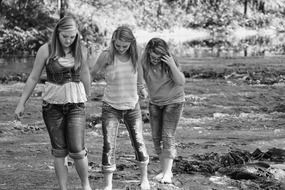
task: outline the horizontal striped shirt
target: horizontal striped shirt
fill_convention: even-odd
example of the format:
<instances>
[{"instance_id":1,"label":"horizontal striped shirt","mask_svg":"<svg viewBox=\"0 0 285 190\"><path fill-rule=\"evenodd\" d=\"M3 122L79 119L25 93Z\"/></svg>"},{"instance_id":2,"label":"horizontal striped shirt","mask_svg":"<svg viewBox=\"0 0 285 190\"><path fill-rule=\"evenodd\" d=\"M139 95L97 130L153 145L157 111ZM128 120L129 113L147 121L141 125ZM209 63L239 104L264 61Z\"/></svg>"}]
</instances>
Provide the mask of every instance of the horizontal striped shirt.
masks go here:
<instances>
[{"instance_id":1,"label":"horizontal striped shirt","mask_svg":"<svg viewBox=\"0 0 285 190\"><path fill-rule=\"evenodd\" d=\"M139 72L134 72L133 65L130 58L129 60L125 62L121 61L115 56L115 58L113 64L109 64L105 69L105 79L107 84L104 91L103 101L107 102L110 105L116 109L122 110L133 109L134 109L137 102L138 102L137 81L137 73Z\"/></svg>"}]
</instances>

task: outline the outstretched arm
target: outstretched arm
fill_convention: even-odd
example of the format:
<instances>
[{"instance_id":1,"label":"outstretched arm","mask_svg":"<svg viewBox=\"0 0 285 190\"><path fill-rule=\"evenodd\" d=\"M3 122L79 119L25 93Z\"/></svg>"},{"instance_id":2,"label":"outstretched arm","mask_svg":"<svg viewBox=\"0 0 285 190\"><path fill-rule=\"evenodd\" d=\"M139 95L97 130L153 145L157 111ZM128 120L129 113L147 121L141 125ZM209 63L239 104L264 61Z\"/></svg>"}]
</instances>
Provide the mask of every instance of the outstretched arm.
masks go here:
<instances>
[{"instance_id":1,"label":"outstretched arm","mask_svg":"<svg viewBox=\"0 0 285 190\"><path fill-rule=\"evenodd\" d=\"M103 51L98 57L94 54L89 57L88 60L88 65L93 66L90 68L91 76L91 80L92 82L94 77L95 79L95 76L99 74L99 72L101 72L106 66L107 63L108 65L109 56L108 58L109 54L107 51ZM95 65L94 63L95 61Z\"/></svg>"},{"instance_id":2,"label":"outstretched arm","mask_svg":"<svg viewBox=\"0 0 285 190\"><path fill-rule=\"evenodd\" d=\"M84 50L83 52L83 56L84 54L83 58L82 69L80 74L80 78L84 86L86 95L88 98L91 94L90 89L91 85L89 67L87 63L87 52L86 54Z\"/></svg>"},{"instance_id":3,"label":"outstretched arm","mask_svg":"<svg viewBox=\"0 0 285 190\"><path fill-rule=\"evenodd\" d=\"M26 101L28 100L35 87L39 80L43 69L45 64L45 62L48 56L48 45L46 44L42 46L41 46L37 53L33 67L32 71L29 76L24 88L22 95L18 104L15 111L15 115L16 119L20 119L23 114Z\"/></svg>"}]
</instances>

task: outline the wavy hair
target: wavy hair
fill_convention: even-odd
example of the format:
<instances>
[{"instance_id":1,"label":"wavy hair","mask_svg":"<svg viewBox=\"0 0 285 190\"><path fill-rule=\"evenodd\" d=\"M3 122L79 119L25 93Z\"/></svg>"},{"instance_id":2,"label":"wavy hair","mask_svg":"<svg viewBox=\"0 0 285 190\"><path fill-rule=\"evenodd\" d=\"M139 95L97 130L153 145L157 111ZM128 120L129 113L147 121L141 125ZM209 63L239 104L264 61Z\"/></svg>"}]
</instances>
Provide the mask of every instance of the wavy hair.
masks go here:
<instances>
[{"instance_id":1,"label":"wavy hair","mask_svg":"<svg viewBox=\"0 0 285 190\"><path fill-rule=\"evenodd\" d=\"M136 39L133 34L132 30L129 27L125 26L120 26L113 32L110 44L110 59L111 57L110 63L112 64L114 61L115 56L117 49L116 51L115 44L114 46L116 40L120 40L125 42L129 42L130 44L130 46L126 53L131 59L133 65L134 71L135 72L136 72L138 65L137 67L138 57L138 53Z\"/></svg>"},{"instance_id":2,"label":"wavy hair","mask_svg":"<svg viewBox=\"0 0 285 190\"><path fill-rule=\"evenodd\" d=\"M150 58L150 53L152 52L158 55L164 56L165 55L170 55L169 48L168 44L162 39L160 38L151 38L153 39L149 40L146 46L142 55L141 63L144 68L144 74L145 76L148 72L149 74L149 70L152 66ZM166 64L162 64L162 71L169 72L170 67ZM178 64L176 60L175 59L175 63Z\"/></svg>"},{"instance_id":3,"label":"wavy hair","mask_svg":"<svg viewBox=\"0 0 285 190\"><path fill-rule=\"evenodd\" d=\"M77 24L75 20L72 16L65 16L58 21L52 34L52 37L50 41L50 46L51 46L49 54L49 58L56 56L60 57L64 57L65 53L59 39L59 33L64 31L73 30L77 31L76 37L71 45L71 52L75 62L75 70L79 68L81 65L83 61L82 49L81 44L80 35L79 33Z\"/></svg>"}]
</instances>

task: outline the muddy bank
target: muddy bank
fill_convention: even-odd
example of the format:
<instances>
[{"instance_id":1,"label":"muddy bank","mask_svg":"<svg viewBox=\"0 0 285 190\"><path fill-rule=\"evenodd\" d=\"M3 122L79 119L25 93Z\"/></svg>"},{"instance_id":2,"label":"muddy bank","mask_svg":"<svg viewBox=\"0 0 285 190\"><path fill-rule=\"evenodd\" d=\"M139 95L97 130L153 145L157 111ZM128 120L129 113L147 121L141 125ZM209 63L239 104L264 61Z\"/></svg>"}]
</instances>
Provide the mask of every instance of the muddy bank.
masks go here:
<instances>
[{"instance_id":1,"label":"muddy bank","mask_svg":"<svg viewBox=\"0 0 285 190\"><path fill-rule=\"evenodd\" d=\"M144 136L151 160L149 167L149 173L152 189L176 189L207 190L248 189L252 190L265 189L285 189L284 161L285 133L285 96L285 83L281 80L273 84L267 83L250 83L242 77L226 72L222 77L197 77L193 74L187 80L185 89L186 99L183 115L177 131L177 144L178 156L174 163L173 171L174 175L173 184L161 184L152 179L159 171L159 164L153 148L147 114L147 101L141 101L144 119ZM0 85L0 175L0 189L14 190L19 189L56 189L57 185L50 150L49 139L41 117L41 92L43 87L42 83L38 84L27 104L25 115L21 122L14 122L13 112L25 84L15 80L11 80ZM92 83L92 100L86 104L87 118L87 125L86 142L89 152L89 177L93 188L98 189L102 188L103 178L101 171L102 136L101 125L101 99L105 83L101 81ZM212 59L194 62L182 63L183 69L194 72L200 70L196 74L207 73L211 70L217 73L222 70L234 67L236 74L246 74L236 70L240 68L254 68L262 74L274 71L269 77L284 71L281 58L274 61L270 60L240 60L224 59L220 60ZM117 152L117 159L118 169L114 177L114 189L136 189L139 182L139 170L134 161L133 152L126 129L123 124L119 128ZM70 184L70 189L80 189L73 162L69 158ZM264 73L261 68L265 68ZM283 76L282 72L279 76Z\"/></svg>"}]
</instances>

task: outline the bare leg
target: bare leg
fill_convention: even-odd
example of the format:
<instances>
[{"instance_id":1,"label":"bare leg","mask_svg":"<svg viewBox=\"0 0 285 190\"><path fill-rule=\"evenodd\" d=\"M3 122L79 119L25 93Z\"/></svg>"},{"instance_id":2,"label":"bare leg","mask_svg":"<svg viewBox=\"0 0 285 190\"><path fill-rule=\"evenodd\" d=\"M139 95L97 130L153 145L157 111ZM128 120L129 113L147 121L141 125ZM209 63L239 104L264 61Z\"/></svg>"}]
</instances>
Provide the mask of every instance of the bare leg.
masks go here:
<instances>
[{"instance_id":1,"label":"bare leg","mask_svg":"<svg viewBox=\"0 0 285 190\"><path fill-rule=\"evenodd\" d=\"M75 167L78 174L81 180L81 182L83 190L91 190L91 189L88 177L88 160L86 156L82 159L74 159Z\"/></svg>"},{"instance_id":2,"label":"bare leg","mask_svg":"<svg viewBox=\"0 0 285 190\"><path fill-rule=\"evenodd\" d=\"M150 186L148 178L148 176L147 163L139 163L140 170L141 174L141 179L140 184L141 190L150 190Z\"/></svg>"},{"instance_id":3,"label":"bare leg","mask_svg":"<svg viewBox=\"0 0 285 190\"><path fill-rule=\"evenodd\" d=\"M160 156L162 155L159 155L160 165L160 169L161 167L160 173L154 177L154 180L161 181L162 177L163 179L164 172L163 174L164 159Z\"/></svg>"},{"instance_id":4,"label":"bare leg","mask_svg":"<svg viewBox=\"0 0 285 190\"><path fill-rule=\"evenodd\" d=\"M60 189L61 190L67 190L67 181L68 169L66 160L67 162L67 157L60 158L56 157L54 159L55 172L59 183Z\"/></svg>"},{"instance_id":5,"label":"bare leg","mask_svg":"<svg viewBox=\"0 0 285 190\"><path fill-rule=\"evenodd\" d=\"M161 180L162 183L172 183L172 179L173 175L172 173L173 159L169 158L163 158L163 171L162 169L163 176Z\"/></svg>"},{"instance_id":6,"label":"bare leg","mask_svg":"<svg viewBox=\"0 0 285 190\"><path fill-rule=\"evenodd\" d=\"M112 190L112 186L113 172L105 171L104 174L104 185L103 190Z\"/></svg>"}]
</instances>

